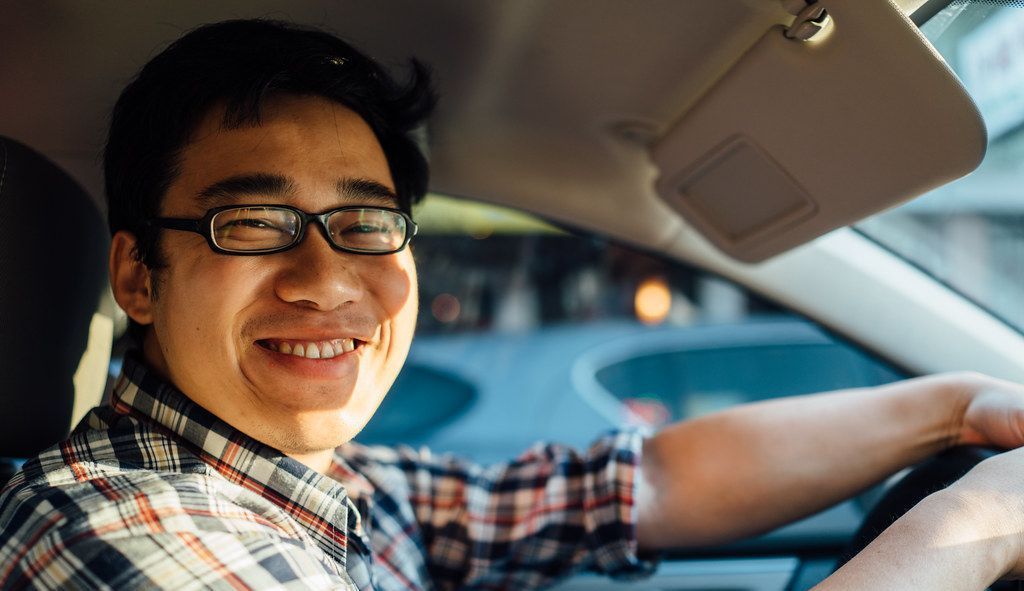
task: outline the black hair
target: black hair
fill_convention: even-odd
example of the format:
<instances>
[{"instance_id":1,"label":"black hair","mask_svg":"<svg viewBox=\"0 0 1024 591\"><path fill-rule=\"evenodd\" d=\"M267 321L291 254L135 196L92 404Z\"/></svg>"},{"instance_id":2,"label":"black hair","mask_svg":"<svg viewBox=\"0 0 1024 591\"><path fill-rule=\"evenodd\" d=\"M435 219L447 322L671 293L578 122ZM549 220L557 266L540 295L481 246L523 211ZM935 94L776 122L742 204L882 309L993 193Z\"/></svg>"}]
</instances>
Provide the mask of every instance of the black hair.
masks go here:
<instances>
[{"instance_id":1,"label":"black hair","mask_svg":"<svg viewBox=\"0 0 1024 591\"><path fill-rule=\"evenodd\" d=\"M152 270L165 266L157 246L157 229L148 227L145 220L158 216L162 198L178 173L180 151L187 145L194 130L215 105L225 105L224 128L259 125L263 99L275 92L324 97L342 104L362 117L374 132L387 159L401 209L406 211L427 192L428 165L413 136L437 102L426 66L410 59L410 76L403 84L394 79L382 66L341 39L326 32L279 21L257 19L228 21L202 26L181 37L146 64L135 79L124 89L113 110L104 158L108 221L111 233L126 229L138 237L135 255Z\"/></svg>"}]
</instances>

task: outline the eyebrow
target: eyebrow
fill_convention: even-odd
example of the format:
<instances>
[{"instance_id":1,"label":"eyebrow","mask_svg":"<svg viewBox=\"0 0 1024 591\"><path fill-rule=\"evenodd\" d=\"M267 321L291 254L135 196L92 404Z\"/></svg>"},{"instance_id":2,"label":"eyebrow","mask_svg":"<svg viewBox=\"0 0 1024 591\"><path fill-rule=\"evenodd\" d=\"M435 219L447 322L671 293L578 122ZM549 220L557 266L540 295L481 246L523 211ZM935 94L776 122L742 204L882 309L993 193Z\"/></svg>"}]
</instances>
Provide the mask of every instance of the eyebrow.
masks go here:
<instances>
[{"instance_id":1,"label":"eyebrow","mask_svg":"<svg viewBox=\"0 0 1024 591\"><path fill-rule=\"evenodd\" d=\"M225 203L236 202L247 196L263 196L291 200L299 192L295 183L286 176L266 173L255 173L232 176L216 182L197 192L196 199L200 205L207 208ZM375 205L396 207L399 201L398 196L390 188L376 181L363 178L346 178L336 182L335 189L339 196L349 200Z\"/></svg>"},{"instance_id":2,"label":"eyebrow","mask_svg":"<svg viewBox=\"0 0 1024 591\"><path fill-rule=\"evenodd\" d=\"M352 200L391 207L397 207L399 200L395 192L379 182L368 179L351 178L338 181L336 187L338 194Z\"/></svg>"},{"instance_id":3,"label":"eyebrow","mask_svg":"<svg viewBox=\"0 0 1024 591\"><path fill-rule=\"evenodd\" d=\"M200 191L196 197L198 202L206 207L237 200L244 196L256 195L269 197L288 198L296 193L296 187L290 179L281 175L260 173L231 176L208 186Z\"/></svg>"}]
</instances>

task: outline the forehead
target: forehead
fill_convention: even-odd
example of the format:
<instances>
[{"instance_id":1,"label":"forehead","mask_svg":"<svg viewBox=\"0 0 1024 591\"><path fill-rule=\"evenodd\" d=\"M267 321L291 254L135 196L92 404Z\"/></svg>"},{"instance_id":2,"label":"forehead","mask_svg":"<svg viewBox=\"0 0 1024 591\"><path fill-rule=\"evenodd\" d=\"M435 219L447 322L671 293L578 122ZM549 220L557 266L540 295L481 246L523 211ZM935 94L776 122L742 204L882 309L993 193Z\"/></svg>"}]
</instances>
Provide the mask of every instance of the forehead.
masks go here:
<instances>
[{"instance_id":1,"label":"forehead","mask_svg":"<svg viewBox=\"0 0 1024 591\"><path fill-rule=\"evenodd\" d=\"M394 186L383 150L371 128L359 115L342 105L319 97L276 96L268 99L263 106L260 124L229 129L224 126L224 107L217 107L205 116L180 154L178 175L168 191L167 205L184 205L197 199L205 188L228 179L242 176L269 175L286 178L305 194L314 193L321 189L335 193L339 183L356 178L377 183L393 191Z\"/></svg>"}]
</instances>

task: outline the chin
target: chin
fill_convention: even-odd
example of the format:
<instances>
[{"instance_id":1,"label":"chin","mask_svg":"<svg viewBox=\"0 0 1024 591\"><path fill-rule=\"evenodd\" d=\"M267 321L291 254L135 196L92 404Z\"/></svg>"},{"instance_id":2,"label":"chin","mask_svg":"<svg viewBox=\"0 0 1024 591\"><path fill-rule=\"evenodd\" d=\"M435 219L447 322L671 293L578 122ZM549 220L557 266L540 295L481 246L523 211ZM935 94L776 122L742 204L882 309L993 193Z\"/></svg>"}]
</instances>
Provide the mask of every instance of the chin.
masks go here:
<instances>
[{"instance_id":1,"label":"chin","mask_svg":"<svg viewBox=\"0 0 1024 591\"><path fill-rule=\"evenodd\" d=\"M306 429L297 429L277 433L264 442L288 455L302 455L318 453L334 449L350 440L354 436L340 430L330 432L314 431Z\"/></svg>"},{"instance_id":2,"label":"chin","mask_svg":"<svg viewBox=\"0 0 1024 591\"><path fill-rule=\"evenodd\" d=\"M338 447L354 438L364 427L376 410L383 396L350 390L339 396L336 388L329 392L296 392L287 402L281 401L282 408L277 408L276 417L267 417L267 423L275 426L264 441L286 453L304 454L320 452Z\"/></svg>"},{"instance_id":3,"label":"chin","mask_svg":"<svg viewBox=\"0 0 1024 591\"><path fill-rule=\"evenodd\" d=\"M331 411L311 413L300 420L298 428L292 434L291 438L295 445L292 449L302 450L304 454L338 447L354 438L363 428L371 416L352 416L350 412L333 410Z\"/></svg>"}]
</instances>

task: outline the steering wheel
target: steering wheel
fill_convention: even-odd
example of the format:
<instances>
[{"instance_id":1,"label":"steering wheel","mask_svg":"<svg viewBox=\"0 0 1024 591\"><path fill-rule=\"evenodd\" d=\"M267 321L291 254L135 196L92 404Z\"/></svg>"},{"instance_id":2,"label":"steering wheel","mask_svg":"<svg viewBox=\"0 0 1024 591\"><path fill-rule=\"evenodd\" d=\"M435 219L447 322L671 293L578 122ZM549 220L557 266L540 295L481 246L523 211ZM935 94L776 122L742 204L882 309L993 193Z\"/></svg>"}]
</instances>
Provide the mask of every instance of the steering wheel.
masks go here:
<instances>
[{"instance_id":1,"label":"steering wheel","mask_svg":"<svg viewBox=\"0 0 1024 591\"><path fill-rule=\"evenodd\" d=\"M991 448L965 446L950 449L916 466L908 474L887 490L867 515L846 551L840 558L835 567L839 568L860 552L873 540L901 516L927 496L952 484L980 462L1001 452ZM998 582L990 587L990 591L1011 591L1024 590L1024 582Z\"/></svg>"}]
</instances>

